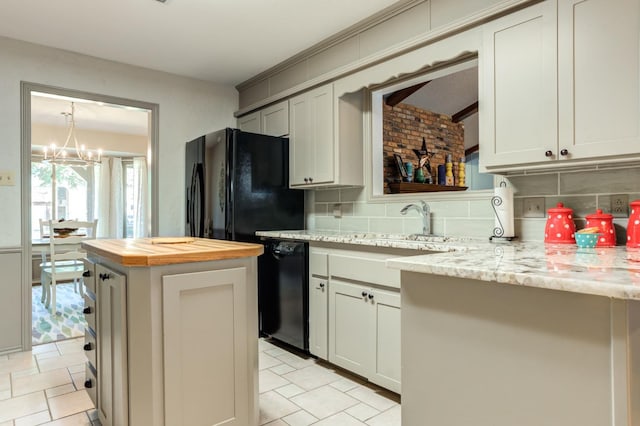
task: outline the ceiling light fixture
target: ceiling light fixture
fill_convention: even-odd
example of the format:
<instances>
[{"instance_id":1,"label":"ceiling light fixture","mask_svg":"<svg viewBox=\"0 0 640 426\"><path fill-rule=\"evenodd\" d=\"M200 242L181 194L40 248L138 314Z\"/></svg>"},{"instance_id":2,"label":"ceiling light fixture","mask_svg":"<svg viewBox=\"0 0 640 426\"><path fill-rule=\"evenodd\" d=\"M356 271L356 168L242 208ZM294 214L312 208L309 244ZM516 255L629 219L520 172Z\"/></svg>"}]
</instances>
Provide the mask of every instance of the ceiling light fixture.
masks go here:
<instances>
[{"instance_id":1,"label":"ceiling light fixture","mask_svg":"<svg viewBox=\"0 0 640 426\"><path fill-rule=\"evenodd\" d=\"M90 150L86 149L85 145L79 145L75 132L75 103L71 101L71 112L62 112L61 114L65 116L66 121L69 126L68 134L65 143L59 148L53 143L48 147L43 147L44 161L57 164L64 163L83 163L86 165L91 165L101 162L102 150L98 149L96 153ZM73 138L75 149L68 145Z\"/></svg>"}]
</instances>

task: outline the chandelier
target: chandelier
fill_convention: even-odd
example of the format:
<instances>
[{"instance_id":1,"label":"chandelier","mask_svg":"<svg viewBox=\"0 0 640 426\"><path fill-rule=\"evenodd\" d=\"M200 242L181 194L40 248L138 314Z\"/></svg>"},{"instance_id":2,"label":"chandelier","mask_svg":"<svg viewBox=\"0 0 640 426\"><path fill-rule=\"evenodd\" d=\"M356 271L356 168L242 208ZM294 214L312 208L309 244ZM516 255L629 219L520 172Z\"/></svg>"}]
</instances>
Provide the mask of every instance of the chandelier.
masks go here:
<instances>
[{"instance_id":1,"label":"chandelier","mask_svg":"<svg viewBox=\"0 0 640 426\"><path fill-rule=\"evenodd\" d=\"M75 104L71 101L71 112L63 112L60 114L64 115L69 128L66 140L62 147L57 147L54 142L48 147L43 147L44 161L57 164L66 163L83 163L86 165L91 165L101 162L102 150L98 149L95 153L93 151L86 149L85 145L79 143L75 133ZM69 146L72 139L75 146Z\"/></svg>"}]
</instances>

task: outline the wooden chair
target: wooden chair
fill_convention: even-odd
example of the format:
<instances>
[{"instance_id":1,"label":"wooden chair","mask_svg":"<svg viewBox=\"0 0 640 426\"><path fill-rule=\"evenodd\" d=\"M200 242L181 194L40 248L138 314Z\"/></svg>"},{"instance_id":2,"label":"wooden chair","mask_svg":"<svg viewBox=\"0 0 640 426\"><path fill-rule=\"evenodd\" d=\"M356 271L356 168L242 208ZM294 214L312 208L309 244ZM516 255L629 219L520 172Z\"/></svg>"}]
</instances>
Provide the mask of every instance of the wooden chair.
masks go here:
<instances>
[{"instance_id":1,"label":"wooden chair","mask_svg":"<svg viewBox=\"0 0 640 426\"><path fill-rule=\"evenodd\" d=\"M42 293L41 301L54 312L56 311L56 283L73 280L82 289L82 275L84 271L84 266L82 261L87 254L78 247L83 240L95 238L97 225L97 220L91 222L71 221L57 222L49 221L48 225L51 232L49 248L49 261L43 261L41 269ZM73 233L66 235L60 233L63 228L76 228Z\"/></svg>"}]
</instances>

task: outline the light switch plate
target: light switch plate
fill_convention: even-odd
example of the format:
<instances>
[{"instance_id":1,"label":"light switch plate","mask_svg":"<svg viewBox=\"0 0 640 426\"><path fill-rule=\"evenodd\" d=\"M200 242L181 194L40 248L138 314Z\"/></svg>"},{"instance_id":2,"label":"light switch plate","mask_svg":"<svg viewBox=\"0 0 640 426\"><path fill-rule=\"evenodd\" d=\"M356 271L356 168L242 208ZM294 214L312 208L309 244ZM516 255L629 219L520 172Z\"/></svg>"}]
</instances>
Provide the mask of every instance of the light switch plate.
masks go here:
<instances>
[{"instance_id":1,"label":"light switch plate","mask_svg":"<svg viewBox=\"0 0 640 426\"><path fill-rule=\"evenodd\" d=\"M13 171L0 171L0 186L15 186L15 172Z\"/></svg>"},{"instance_id":2,"label":"light switch plate","mask_svg":"<svg viewBox=\"0 0 640 426\"><path fill-rule=\"evenodd\" d=\"M545 218L545 201L544 197L530 197L523 199L523 217L528 218Z\"/></svg>"}]
</instances>

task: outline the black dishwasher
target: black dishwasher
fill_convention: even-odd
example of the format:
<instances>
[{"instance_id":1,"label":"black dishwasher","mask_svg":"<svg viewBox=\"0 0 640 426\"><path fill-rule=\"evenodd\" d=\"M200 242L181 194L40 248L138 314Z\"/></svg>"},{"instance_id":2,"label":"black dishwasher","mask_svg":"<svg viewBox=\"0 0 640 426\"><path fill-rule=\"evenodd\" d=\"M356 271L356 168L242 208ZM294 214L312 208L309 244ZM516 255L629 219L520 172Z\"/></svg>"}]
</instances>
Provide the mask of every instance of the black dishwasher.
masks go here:
<instances>
[{"instance_id":1,"label":"black dishwasher","mask_svg":"<svg viewBox=\"0 0 640 426\"><path fill-rule=\"evenodd\" d=\"M258 301L260 335L269 336L304 351L308 353L308 244L303 242L274 240L269 239L263 242L265 246L264 255L259 257Z\"/></svg>"}]
</instances>

